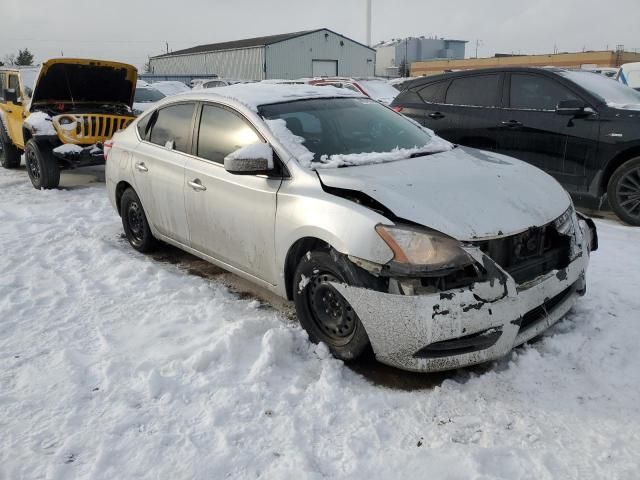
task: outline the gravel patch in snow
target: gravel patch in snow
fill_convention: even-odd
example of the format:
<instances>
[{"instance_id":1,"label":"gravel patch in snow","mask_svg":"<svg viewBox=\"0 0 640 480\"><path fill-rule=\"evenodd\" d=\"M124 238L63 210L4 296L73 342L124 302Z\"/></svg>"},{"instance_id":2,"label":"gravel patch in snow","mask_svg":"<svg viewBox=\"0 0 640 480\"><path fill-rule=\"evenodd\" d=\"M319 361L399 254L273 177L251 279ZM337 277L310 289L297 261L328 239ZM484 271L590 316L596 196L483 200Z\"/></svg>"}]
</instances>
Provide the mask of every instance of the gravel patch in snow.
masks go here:
<instances>
[{"instance_id":1,"label":"gravel patch in snow","mask_svg":"<svg viewBox=\"0 0 640 480\"><path fill-rule=\"evenodd\" d=\"M121 236L121 226L101 184L65 190L34 191L23 172L0 170L0 431L0 478L95 479L327 478L636 479L640 468L640 329L638 323L640 280L640 230L599 221L601 249L593 255L587 295L569 316L540 341L519 350L481 372L462 370L432 389L403 392L374 385L332 358L325 347L310 344L304 331L273 310L258 308L259 302L242 300L220 285L134 252Z\"/></svg>"}]
</instances>

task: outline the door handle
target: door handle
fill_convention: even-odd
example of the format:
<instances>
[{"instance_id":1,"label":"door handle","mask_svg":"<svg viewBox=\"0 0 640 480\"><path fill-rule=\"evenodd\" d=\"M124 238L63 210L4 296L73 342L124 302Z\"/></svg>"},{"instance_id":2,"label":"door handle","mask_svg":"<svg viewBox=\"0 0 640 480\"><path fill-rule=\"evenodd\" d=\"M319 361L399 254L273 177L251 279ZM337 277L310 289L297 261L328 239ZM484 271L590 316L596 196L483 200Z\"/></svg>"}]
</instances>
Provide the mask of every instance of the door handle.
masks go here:
<instances>
[{"instance_id":1,"label":"door handle","mask_svg":"<svg viewBox=\"0 0 640 480\"><path fill-rule=\"evenodd\" d=\"M6 112L10 114L13 113L13 110L9 109L5 110L8 111Z\"/></svg>"},{"instance_id":2,"label":"door handle","mask_svg":"<svg viewBox=\"0 0 640 480\"><path fill-rule=\"evenodd\" d=\"M188 184L193 190L198 191L206 191L207 189L201 182L198 178L188 182Z\"/></svg>"},{"instance_id":3,"label":"door handle","mask_svg":"<svg viewBox=\"0 0 640 480\"><path fill-rule=\"evenodd\" d=\"M148 172L148 168L146 166L143 162L139 162L141 163L136 163L135 166L136 169L141 172Z\"/></svg>"},{"instance_id":4,"label":"door handle","mask_svg":"<svg viewBox=\"0 0 640 480\"><path fill-rule=\"evenodd\" d=\"M433 119L440 119L445 118L445 115L439 112L435 112L428 115L428 116Z\"/></svg>"},{"instance_id":5,"label":"door handle","mask_svg":"<svg viewBox=\"0 0 640 480\"><path fill-rule=\"evenodd\" d=\"M522 127L523 125L522 123L516 120L508 120L510 121L505 121L501 122L501 125L510 128Z\"/></svg>"}]
</instances>

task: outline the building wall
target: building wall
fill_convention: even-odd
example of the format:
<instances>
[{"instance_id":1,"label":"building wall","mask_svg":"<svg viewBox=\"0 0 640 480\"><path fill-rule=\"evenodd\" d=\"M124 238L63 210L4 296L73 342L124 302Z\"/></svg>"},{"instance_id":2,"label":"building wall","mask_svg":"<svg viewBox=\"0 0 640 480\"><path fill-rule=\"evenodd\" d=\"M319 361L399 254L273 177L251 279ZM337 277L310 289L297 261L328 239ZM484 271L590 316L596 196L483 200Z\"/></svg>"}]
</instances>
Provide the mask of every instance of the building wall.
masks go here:
<instances>
[{"instance_id":1,"label":"building wall","mask_svg":"<svg viewBox=\"0 0 640 480\"><path fill-rule=\"evenodd\" d=\"M150 59L150 66L153 74L170 75L208 75L217 74L220 78L251 80L264 80L264 46L205 53L178 55Z\"/></svg>"},{"instance_id":2,"label":"building wall","mask_svg":"<svg viewBox=\"0 0 640 480\"><path fill-rule=\"evenodd\" d=\"M396 63L396 48L393 44L392 46L388 46L380 47L376 48L376 55L375 76L390 76L389 72L389 68L397 68L398 66Z\"/></svg>"},{"instance_id":3,"label":"building wall","mask_svg":"<svg viewBox=\"0 0 640 480\"><path fill-rule=\"evenodd\" d=\"M323 30L266 46L266 79L293 79L312 76L312 60L338 60L338 76L369 77L374 75L376 54L373 50L327 30Z\"/></svg>"},{"instance_id":4,"label":"building wall","mask_svg":"<svg viewBox=\"0 0 640 480\"><path fill-rule=\"evenodd\" d=\"M436 60L413 63L411 67L411 76L435 75L447 71L511 66L538 67L550 66L568 68L580 68L584 65L603 67L617 67L624 63L640 61L640 53L603 51L588 52L519 56L496 57L475 59L449 60Z\"/></svg>"}]
</instances>

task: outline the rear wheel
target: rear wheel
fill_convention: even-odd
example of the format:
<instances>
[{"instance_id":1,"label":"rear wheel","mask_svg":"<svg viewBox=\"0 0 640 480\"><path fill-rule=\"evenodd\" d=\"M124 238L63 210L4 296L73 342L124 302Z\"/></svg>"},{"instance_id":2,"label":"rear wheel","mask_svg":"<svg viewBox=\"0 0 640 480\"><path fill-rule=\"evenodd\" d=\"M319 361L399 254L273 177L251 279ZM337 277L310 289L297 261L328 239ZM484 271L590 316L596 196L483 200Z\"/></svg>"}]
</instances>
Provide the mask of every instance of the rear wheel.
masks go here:
<instances>
[{"instance_id":1,"label":"rear wheel","mask_svg":"<svg viewBox=\"0 0 640 480\"><path fill-rule=\"evenodd\" d=\"M157 242L150 229L148 221L140 200L137 194L132 188L128 188L122 195L120 206L120 213L126 237L133 248L142 253L150 251L155 247Z\"/></svg>"},{"instance_id":2,"label":"rear wheel","mask_svg":"<svg viewBox=\"0 0 640 480\"><path fill-rule=\"evenodd\" d=\"M20 167L20 151L11 141L2 123L0 121L0 164L3 168L10 169L14 169Z\"/></svg>"},{"instance_id":3,"label":"rear wheel","mask_svg":"<svg viewBox=\"0 0 640 480\"><path fill-rule=\"evenodd\" d=\"M636 226L640 226L640 156L626 162L615 171L609 182L607 195L610 205L618 217L628 224Z\"/></svg>"},{"instance_id":4,"label":"rear wheel","mask_svg":"<svg viewBox=\"0 0 640 480\"><path fill-rule=\"evenodd\" d=\"M39 142L34 139L30 139L27 143L25 149L25 157L27 172L34 188L39 189L52 189L59 187L60 177L60 169L57 160L53 154L51 146L48 142Z\"/></svg>"},{"instance_id":5,"label":"rear wheel","mask_svg":"<svg viewBox=\"0 0 640 480\"><path fill-rule=\"evenodd\" d=\"M359 318L351 306L331 283L345 283L355 286L366 287L366 280L348 260L333 250L310 252L303 256L295 272L293 282L293 294L297 315L301 325L307 332L311 341L315 343L323 342L327 345L335 357L344 360L353 360L360 356L369 346L369 338Z\"/></svg>"}]
</instances>

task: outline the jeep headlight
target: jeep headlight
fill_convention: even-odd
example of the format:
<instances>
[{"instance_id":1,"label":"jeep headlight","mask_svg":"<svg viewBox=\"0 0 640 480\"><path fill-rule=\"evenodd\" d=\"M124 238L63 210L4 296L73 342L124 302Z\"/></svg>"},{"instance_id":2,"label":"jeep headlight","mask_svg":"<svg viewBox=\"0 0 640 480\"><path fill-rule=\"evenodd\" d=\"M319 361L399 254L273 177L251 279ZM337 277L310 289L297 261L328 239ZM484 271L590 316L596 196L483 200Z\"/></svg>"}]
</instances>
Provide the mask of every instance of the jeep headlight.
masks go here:
<instances>
[{"instance_id":1,"label":"jeep headlight","mask_svg":"<svg viewBox=\"0 0 640 480\"><path fill-rule=\"evenodd\" d=\"M417 267L421 270L428 271L436 271L458 269L473 264L473 260L461 247L460 242L439 232L432 230L416 228L409 226L399 226L377 225L376 231L394 253L393 262L408 266Z\"/></svg>"}]
</instances>

